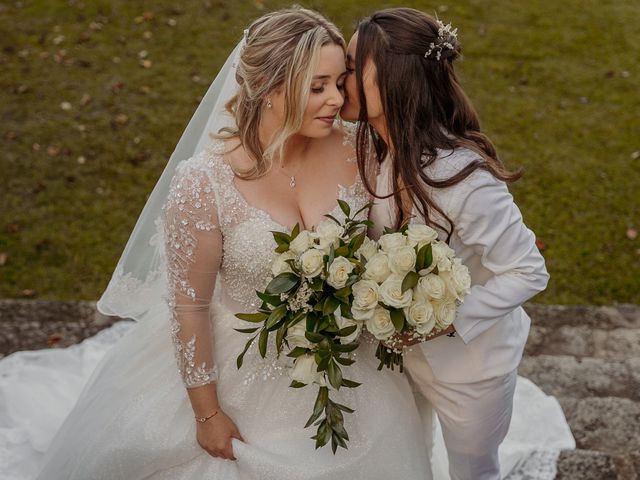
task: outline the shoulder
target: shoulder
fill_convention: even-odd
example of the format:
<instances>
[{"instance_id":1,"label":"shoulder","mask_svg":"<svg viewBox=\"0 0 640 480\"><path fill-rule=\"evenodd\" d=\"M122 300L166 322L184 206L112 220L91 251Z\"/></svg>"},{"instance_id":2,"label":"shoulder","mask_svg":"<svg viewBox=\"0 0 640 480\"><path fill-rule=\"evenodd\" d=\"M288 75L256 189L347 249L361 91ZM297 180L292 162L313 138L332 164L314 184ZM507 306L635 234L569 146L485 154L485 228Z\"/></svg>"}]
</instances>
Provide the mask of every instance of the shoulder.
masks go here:
<instances>
[{"instance_id":1,"label":"shoulder","mask_svg":"<svg viewBox=\"0 0 640 480\"><path fill-rule=\"evenodd\" d=\"M506 183L499 179L483 168L477 168L462 180L449 187L441 188L433 188L433 195L437 197L439 205L451 216L456 217L470 200L475 203L484 204L485 198L488 203L498 195L503 196L510 196ZM453 150L439 150L438 159L431 165L426 167L425 171L431 179L442 181L451 178L462 171L473 162L483 161L482 155L474 151L466 148L457 148Z\"/></svg>"}]
</instances>

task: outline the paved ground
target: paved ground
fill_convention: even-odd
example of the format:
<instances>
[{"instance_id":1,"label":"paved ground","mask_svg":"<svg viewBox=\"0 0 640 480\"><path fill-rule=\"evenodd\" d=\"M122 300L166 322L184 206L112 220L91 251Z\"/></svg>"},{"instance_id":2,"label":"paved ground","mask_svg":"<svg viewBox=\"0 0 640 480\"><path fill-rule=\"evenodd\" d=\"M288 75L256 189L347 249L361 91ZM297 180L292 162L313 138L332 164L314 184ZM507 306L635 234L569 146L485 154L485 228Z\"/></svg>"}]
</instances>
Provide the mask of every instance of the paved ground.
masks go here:
<instances>
[{"instance_id":1,"label":"paved ground","mask_svg":"<svg viewBox=\"0 0 640 480\"><path fill-rule=\"evenodd\" d=\"M630 480L640 478L640 306L626 305L603 307L527 305L527 310L534 320L526 352L519 373L531 379L547 393L556 396L562 405L577 442L577 450L562 452L557 479L586 480ZM17 350L46 348L50 346L63 347L77 342L111 324L115 319L101 316L95 312L94 304L87 302L63 302L0 300L0 358Z\"/></svg>"}]
</instances>

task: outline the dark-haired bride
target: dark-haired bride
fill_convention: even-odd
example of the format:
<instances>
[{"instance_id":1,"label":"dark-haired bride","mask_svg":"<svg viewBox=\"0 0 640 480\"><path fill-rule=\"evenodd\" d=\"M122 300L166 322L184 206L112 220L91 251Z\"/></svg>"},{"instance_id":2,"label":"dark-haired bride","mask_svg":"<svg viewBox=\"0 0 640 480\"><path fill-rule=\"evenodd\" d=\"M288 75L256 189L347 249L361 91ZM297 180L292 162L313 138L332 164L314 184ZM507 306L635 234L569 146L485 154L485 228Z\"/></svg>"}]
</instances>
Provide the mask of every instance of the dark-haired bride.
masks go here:
<instances>
[{"instance_id":1,"label":"dark-haired bride","mask_svg":"<svg viewBox=\"0 0 640 480\"><path fill-rule=\"evenodd\" d=\"M252 348L238 370L235 363L247 337L233 329L244 326L233 314L257 308L255 290L262 289L271 272L275 244L270 231L289 231L297 223L310 230L329 213L342 217L336 198L346 201L355 211L371 200L356 165L352 130L334 121L344 101L345 43L335 26L313 11L296 8L266 14L251 25L219 74L189 124L140 217L109 284L97 306L103 313L137 320L133 326L122 324L71 349L13 354L0 362L0 477L11 479L69 480L216 479L226 480L387 479L425 480L431 478L431 426L423 424L407 378L393 371L377 371L376 342L364 337L348 375L363 385L335 392L335 400L356 409L344 419L350 437L348 449L314 448L311 429L303 428L316 395L312 388L289 389L289 361L270 352L265 360ZM558 407L554 400L539 393L537 398L553 412ZM532 440L516 455L519 460L540 444ZM98 365L87 379L92 361Z\"/></svg>"}]
</instances>

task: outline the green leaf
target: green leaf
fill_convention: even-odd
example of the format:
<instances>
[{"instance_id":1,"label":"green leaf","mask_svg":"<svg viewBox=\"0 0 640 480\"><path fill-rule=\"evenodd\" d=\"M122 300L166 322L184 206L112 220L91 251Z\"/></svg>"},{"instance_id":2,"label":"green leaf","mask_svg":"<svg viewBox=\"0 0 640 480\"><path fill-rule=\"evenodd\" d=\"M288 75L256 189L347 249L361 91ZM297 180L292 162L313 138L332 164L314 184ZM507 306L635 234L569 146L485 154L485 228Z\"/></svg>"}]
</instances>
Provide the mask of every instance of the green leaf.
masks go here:
<instances>
[{"instance_id":1,"label":"green leaf","mask_svg":"<svg viewBox=\"0 0 640 480\"><path fill-rule=\"evenodd\" d=\"M293 380L289 386L292 388L301 388L306 386L307 384L300 382Z\"/></svg>"},{"instance_id":2,"label":"green leaf","mask_svg":"<svg viewBox=\"0 0 640 480\"><path fill-rule=\"evenodd\" d=\"M349 388L355 388L361 385L361 383L350 380L343 378L342 381L342 385Z\"/></svg>"},{"instance_id":3,"label":"green leaf","mask_svg":"<svg viewBox=\"0 0 640 480\"><path fill-rule=\"evenodd\" d=\"M348 203L342 200L338 199L337 201L340 207L340 208L347 218L350 216L351 209Z\"/></svg>"},{"instance_id":4,"label":"green leaf","mask_svg":"<svg viewBox=\"0 0 640 480\"><path fill-rule=\"evenodd\" d=\"M284 232L276 231L272 231L273 236L278 245L286 244L288 246L293 238L291 236Z\"/></svg>"},{"instance_id":5,"label":"green leaf","mask_svg":"<svg viewBox=\"0 0 640 480\"><path fill-rule=\"evenodd\" d=\"M352 239L349 243L349 246L350 250L354 252L358 250L362 245L366 236L366 232L362 232L354 237Z\"/></svg>"},{"instance_id":6,"label":"green leaf","mask_svg":"<svg viewBox=\"0 0 640 480\"><path fill-rule=\"evenodd\" d=\"M284 302L280 299L279 295L270 295L262 292L256 291L257 296L264 302L270 305L274 306L278 306L282 304Z\"/></svg>"},{"instance_id":7,"label":"green leaf","mask_svg":"<svg viewBox=\"0 0 640 480\"><path fill-rule=\"evenodd\" d=\"M356 362L355 361L355 360L345 357L340 357L336 356L338 357L334 357L336 361L345 366L349 366Z\"/></svg>"},{"instance_id":8,"label":"green leaf","mask_svg":"<svg viewBox=\"0 0 640 480\"><path fill-rule=\"evenodd\" d=\"M301 347L295 347L292 351L287 354L287 356L292 358L296 358L305 354L309 351L308 349Z\"/></svg>"},{"instance_id":9,"label":"green leaf","mask_svg":"<svg viewBox=\"0 0 640 480\"><path fill-rule=\"evenodd\" d=\"M292 231L291 236L291 240L292 240L296 238L300 232L300 226L298 222L297 222Z\"/></svg>"},{"instance_id":10,"label":"green leaf","mask_svg":"<svg viewBox=\"0 0 640 480\"><path fill-rule=\"evenodd\" d=\"M348 245L344 245L335 250L335 256L337 257L339 256L346 257L349 255L350 251Z\"/></svg>"},{"instance_id":11,"label":"green leaf","mask_svg":"<svg viewBox=\"0 0 640 480\"><path fill-rule=\"evenodd\" d=\"M352 293L352 290L349 285L340 289L338 290L333 294L337 297L342 298L348 298L351 293Z\"/></svg>"},{"instance_id":12,"label":"green leaf","mask_svg":"<svg viewBox=\"0 0 640 480\"><path fill-rule=\"evenodd\" d=\"M342 372L340 368L335 361L330 361L327 369L329 380L332 386L337 390L340 388L342 381Z\"/></svg>"},{"instance_id":13,"label":"green leaf","mask_svg":"<svg viewBox=\"0 0 640 480\"><path fill-rule=\"evenodd\" d=\"M402 282L401 290L404 294L407 290L411 289L417 285L420 277L417 273L413 271L409 271L405 276Z\"/></svg>"},{"instance_id":14,"label":"green leaf","mask_svg":"<svg viewBox=\"0 0 640 480\"><path fill-rule=\"evenodd\" d=\"M260 334L259 339L259 351L262 357L265 358L267 349L267 344L269 332L265 329L263 329Z\"/></svg>"},{"instance_id":15,"label":"green leaf","mask_svg":"<svg viewBox=\"0 0 640 480\"><path fill-rule=\"evenodd\" d=\"M243 359L246 353L253 342L255 340L256 336L254 336L246 342L245 346L243 350L239 356L237 358L237 368L240 369L243 363Z\"/></svg>"},{"instance_id":16,"label":"green leaf","mask_svg":"<svg viewBox=\"0 0 640 480\"><path fill-rule=\"evenodd\" d=\"M427 244L422 246L417 253L416 262L416 270L419 271L429 267L432 262L432 244Z\"/></svg>"},{"instance_id":17,"label":"green leaf","mask_svg":"<svg viewBox=\"0 0 640 480\"><path fill-rule=\"evenodd\" d=\"M268 318L269 318L269 315L264 313L239 313L234 315L236 316L236 317L242 320L254 323L258 323L262 322Z\"/></svg>"},{"instance_id":18,"label":"green leaf","mask_svg":"<svg viewBox=\"0 0 640 480\"><path fill-rule=\"evenodd\" d=\"M329 214L325 214L324 216L332 220L339 225L342 223L333 216Z\"/></svg>"},{"instance_id":19,"label":"green leaf","mask_svg":"<svg viewBox=\"0 0 640 480\"><path fill-rule=\"evenodd\" d=\"M314 332L306 331L305 333L305 337L310 341L314 343L319 343L326 338L322 335Z\"/></svg>"},{"instance_id":20,"label":"green leaf","mask_svg":"<svg viewBox=\"0 0 640 480\"><path fill-rule=\"evenodd\" d=\"M270 329L277 323L285 316L287 312L287 308L286 304L282 304L273 310L266 323L265 328Z\"/></svg>"},{"instance_id":21,"label":"green leaf","mask_svg":"<svg viewBox=\"0 0 640 480\"><path fill-rule=\"evenodd\" d=\"M328 296L325 301L324 304L323 309L322 311L324 316L332 315L335 311L340 305L340 301L336 298L333 296Z\"/></svg>"},{"instance_id":22,"label":"green leaf","mask_svg":"<svg viewBox=\"0 0 640 480\"><path fill-rule=\"evenodd\" d=\"M316 370L319 372L326 371L328 368L331 359L331 355L321 358L321 361L319 362Z\"/></svg>"},{"instance_id":23,"label":"green leaf","mask_svg":"<svg viewBox=\"0 0 640 480\"><path fill-rule=\"evenodd\" d=\"M342 411L349 413L353 413L355 410L352 409L341 404L335 403L333 405Z\"/></svg>"},{"instance_id":24,"label":"green leaf","mask_svg":"<svg viewBox=\"0 0 640 480\"><path fill-rule=\"evenodd\" d=\"M400 332L403 329L405 321L404 315L402 311L403 310L395 309L391 309L390 312L391 319L396 331Z\"/></svg>"},{"instance_id":25,"label":"green leaf","mask_svg":"<svg viewBox=\"0 0 640 480\"><path fill-rule=\"evenodd\" d=\"M341 337L346 337L350 335L356 331L358 327L357 325L350 325L352 326L348 326L341 329L337 332L337 335Z\"/></svg>"},{"instance_id":26,"label":"green leaf","mask_svg":"<svg viewBox=\"0 0 640 480\"><path fill-rule=\"evenodd\" d=\"M337 343L332 346L332 350L343 353L348 353L357 349L359 345L356 341L348 344L337 344Z\"/></svg>"},{"instance_id":27,"label":"green leaf","mask_svg":"<svg viewBox=\"0 0 640 480\"><path fill-rule=\"evenodd\" d=\"M327 405L329 397L328 396L328 387L320 387L317 395L312 414L305 425L305 429L306 428L313 424L319 417Z\"/></svg>"},{"instance_id":28,"label":"green leaf","mask_svg":"<svg viewBox=\"0 0 640 480\"><path fill-rule=\"evenodd\" d=\"M271 294L279 294L288 292L294 288L299 282L299 278L294 274L290 272L286 272L280 274L271 280L266 289L266 293Z\"/></svg>"},{"instance_id":29,"label":"green leaf","mask_svg":"<svg viewBox=\"0 0 640 480\"><path fill-rule=\"evenodd\" d=\"M323 286L324 282L323 281L320 277L315 277L311 282L310 284L313 291L319 292L323 291Z\"/></svg>"},{"instance_id":30,"label":"green leaf","mask_svg":"<svg viewBox=\"0 0 640 480\"><path fill-rule=\"evenodd\" d=\"M262 327L252 327L250 328L235 328L233 329L241 333L253 333Z\"/></svg>"},{"instance_id":31,"label":"green leaf","mask_svg":"<svg viewBox=\"0 0 640 480\"><path fill-rule=\"evenodd\" d=\"M279 355L282 350L282 347L284 339L284 336L286 332L286 328L284 324L278 328L276 335L276 350Z\"/></svg>"}]
</instances>

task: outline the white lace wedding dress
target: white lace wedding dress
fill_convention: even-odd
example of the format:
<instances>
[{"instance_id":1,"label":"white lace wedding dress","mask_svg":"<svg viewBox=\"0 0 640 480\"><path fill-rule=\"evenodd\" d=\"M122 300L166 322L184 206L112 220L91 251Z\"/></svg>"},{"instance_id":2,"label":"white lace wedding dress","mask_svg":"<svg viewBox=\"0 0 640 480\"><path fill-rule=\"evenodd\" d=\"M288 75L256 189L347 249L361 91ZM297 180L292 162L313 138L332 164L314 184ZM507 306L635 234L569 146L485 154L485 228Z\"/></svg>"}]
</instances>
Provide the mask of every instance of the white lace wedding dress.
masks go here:
<instances>
[{"instance_id":1,"label":"white lace wedding dress","mask_svg":"<svg viewBox=\"0 0 640 480\"><path fill-rule=\"evenodd\" d=\"M0 361L0 478L9 480L174 479L196 480L379 479L429 480L446 478L446 454L436 429L421 419L406 377L398 372L378 371L373 338L365 337L356 353L356 363L344 370L349 378L363 383L360 387L333 392L334 399L355 409L344 421L350 436L349 450L314 449L313 428L303 429L316 396L316 388L289 389L286 357L277 359L271 349L265 360L251 347L239 371L235 362L248 336L233 329L246 325L233 315L256 308L255 290L262 288L269 273L275 245L270 230L286 230L266 212L247 203L233 183L233 173L222 157L223 144L219 140L206 150L181 164L173 183L160 233L166 243L169 290L168 302L158 303L137 322L122 322L69 349L15 353ZM569 431L557 402L526 380L518 381L512 431L504 444L502 459L506 476L510 471L513 478L552 478L558 448L571 448ZM222 409L234 420L247 443L233 440L236 462L210 457L196 442L196 423L185 389L216 381ZM357 210L370 200L359 178L352 187L339 187L339 196ZM331 214L343 218L338 206ZM428 419L428 405L422 409Z\"/></svg>"}]
</instances>

